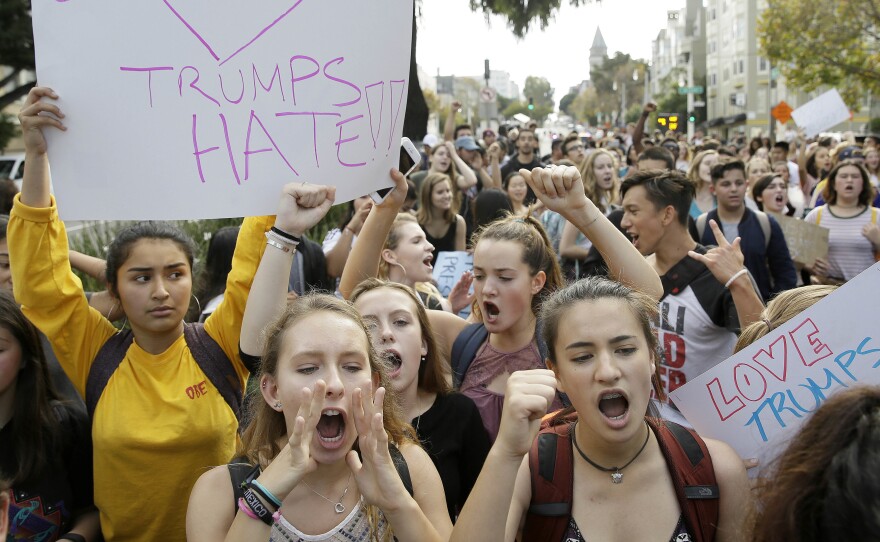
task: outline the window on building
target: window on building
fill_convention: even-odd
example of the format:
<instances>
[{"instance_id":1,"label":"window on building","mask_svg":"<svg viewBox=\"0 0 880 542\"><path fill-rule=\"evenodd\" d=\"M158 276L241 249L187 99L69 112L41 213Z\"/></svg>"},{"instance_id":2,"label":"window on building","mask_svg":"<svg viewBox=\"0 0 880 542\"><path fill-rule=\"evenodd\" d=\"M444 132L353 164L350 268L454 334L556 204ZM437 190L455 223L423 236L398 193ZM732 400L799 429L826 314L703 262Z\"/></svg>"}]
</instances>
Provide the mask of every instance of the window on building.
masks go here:
<instances>
[{"instance_id":1,"label":"window on building","mask_svg":"<svg viewBox=\"0 0 880 542\"><path fill-rule=\"evenodd\" d=\"M768 71L769 63L767 59L763 57L758 57L758 69L760 72L764 72Z\"/></svg>"}]
</instances>

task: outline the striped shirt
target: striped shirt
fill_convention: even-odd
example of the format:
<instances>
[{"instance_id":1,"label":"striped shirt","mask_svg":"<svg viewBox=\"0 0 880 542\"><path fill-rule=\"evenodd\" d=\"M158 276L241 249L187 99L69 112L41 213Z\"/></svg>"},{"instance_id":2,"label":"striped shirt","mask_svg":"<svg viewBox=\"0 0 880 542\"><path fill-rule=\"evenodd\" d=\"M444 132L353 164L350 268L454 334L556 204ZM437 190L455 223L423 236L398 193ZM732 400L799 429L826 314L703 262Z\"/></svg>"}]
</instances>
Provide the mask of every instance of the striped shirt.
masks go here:
<instances>
[{"instance_id":1,"label":"striped shirt","mask_svg":"<svg viewBox=\"0 0 880 542\"><path fill-rule=\"evenodd\" d=\"M829 277L848 281L875 263L874 246L862 233L862 229L866 224L876 223L880 209L869 207L859 214L852 217L841 217L834 215L829 206L824 205L811 211L805 219L806 222L817 224L829 230L828 273Z\"/></svg>"}]
</instances>

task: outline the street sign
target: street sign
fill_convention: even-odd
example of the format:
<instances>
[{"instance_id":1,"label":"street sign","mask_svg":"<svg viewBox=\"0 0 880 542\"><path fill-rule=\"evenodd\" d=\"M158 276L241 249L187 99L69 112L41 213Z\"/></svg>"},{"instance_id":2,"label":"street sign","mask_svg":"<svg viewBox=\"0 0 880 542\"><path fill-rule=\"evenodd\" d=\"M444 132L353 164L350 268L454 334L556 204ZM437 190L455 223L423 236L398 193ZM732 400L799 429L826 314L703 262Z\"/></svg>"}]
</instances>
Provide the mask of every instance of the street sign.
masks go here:
<instances>
[{"instance_id":1,"label":"street sign","mask_svg":"<svg viewBox=\"0 0 880 542\"><path fill-rule=\"evenodd\" d=\"M704 90L704 86L694 86L690 87L678 87L678 93L682 95L687 94L703 94Z\"/></svg>"},{"instance_id":2,"label":"street sign","mask_svg":"<svg viewBox=\"0 0 880 542\"><path fill-rule=\"evenodd\" d=\"M497 95L495 89L488 87L483 87L480 92L480 97L481 101L486 103L495 102Z\"/></svg>"},{"instance_id":3,"label":"street sign","mask_svg":"<svg viewBox=\"0 0 880 542\"><path fill-rule=\"evenodd\" d=\"M771 111L772 116L778 121L783 124L787 123L791 118L791 114L793 110L785 101L780 101Z\"/></svg>"}]
</instances>

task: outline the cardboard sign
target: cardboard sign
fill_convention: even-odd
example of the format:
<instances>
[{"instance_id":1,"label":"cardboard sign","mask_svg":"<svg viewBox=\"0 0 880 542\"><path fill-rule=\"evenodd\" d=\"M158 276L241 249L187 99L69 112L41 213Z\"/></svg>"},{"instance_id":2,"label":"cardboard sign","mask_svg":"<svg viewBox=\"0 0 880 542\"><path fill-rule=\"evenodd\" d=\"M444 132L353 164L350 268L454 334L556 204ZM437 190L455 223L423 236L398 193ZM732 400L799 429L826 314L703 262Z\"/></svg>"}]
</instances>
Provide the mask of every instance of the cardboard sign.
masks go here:
<instances>
[{"instance_id":1,"label":"cardboard sign","mask_svg":"<svg viewBox=\"0 0 880 542\"><path fill-rule=\"evenodd\" d=\"M465 251L445 251L438 252L436 256L432 275L442 295L447 297L464 272L473 270L473 255ZM470 312L470 306L458 313L465 318Z\"/></svg>"},{"instance_id":2,"label":"cardboard sign","mask_svg":"<svg viewBox=\"0 0 880 542\"><path fill-rule=\"evenodd\" d=\"M772 215L778 221L784 234L792 260L804 266L812 266L817 258L823 258L827 256L828 249L829 229L791 217L777 214Z\"/></svg>"},{"instance_id":3,"label":"cardboard sign","mask_svg":"<svg viewBox=\"0 0 880 542\"><path fill-rule=\"evenodd\" d=\"M824 131L833 127L840 123L850 119L851 114L836 88L832 89L793 111L791 115L798 127L804 130L806 137L813 137Z\"/></svg>"},{"instance_id":4,"label":"cardboard sign","mask_svg":"<svg viewBox=\"0 0 880 542\"><path fill-rule=\"evenodd\" d=\"M46 130L54 187L64 219L191 219L269 214L275 211L281 186L291 181L337 185L337 204L392 184L387 172L397 165L407 95L413 6L412 0L210 0L136 2L112 0L34 2L33 13L38 81L58 92L68 131Z\"/></svg>"},{"instance_id":5,"label":"cardboard sign","mask_svg":"<svg viewBox=\"0 0 880 542\"><path fill-rule=\"evenodd\" d=\"M768 465L808 417L831 395L839 390L865 384L880 384L880 329L877 325L876 309L880 304L880 262L827 297L756 342L669 394L672 400L702 436L722 440L730 445L744 458L758 458L762 465Z\"/></svg>"}]
</instances>

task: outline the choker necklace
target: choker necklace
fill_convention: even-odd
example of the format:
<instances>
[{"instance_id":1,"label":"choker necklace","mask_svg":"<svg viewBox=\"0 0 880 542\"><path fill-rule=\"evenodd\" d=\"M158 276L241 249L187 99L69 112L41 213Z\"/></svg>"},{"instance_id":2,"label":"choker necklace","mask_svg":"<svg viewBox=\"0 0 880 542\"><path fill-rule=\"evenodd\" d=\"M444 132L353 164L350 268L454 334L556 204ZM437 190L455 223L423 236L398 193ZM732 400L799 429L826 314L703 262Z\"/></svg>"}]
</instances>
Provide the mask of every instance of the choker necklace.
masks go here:
<instances>
[{"instance_id":1,"label":"choker necklace","mask_svg":"<svg viewBox=\"0 0 880 542\"><path fill-rule=\"evenodd\" d=\"M620 472L634 462L638 458L645 448L649 439L651 431L647 426L647 421L645 423L648 430L645 441L639 450L631 460L622 466L604 467L590 460L580 447L577 441L575 430L577 421L572 428L572 438L575 447L582 458L593 467L604 472L610 472L612 483L617 484L621 484L623 480L623 473Z\"/></svg>"},{"instance_id":2,"label":"choker necklace","mask_svg":"<svg viewBox=\"0 0 880 542\"><path fill-rule=\"evenodd\" d=\"M346 507L342 502L347 494L349 490L351 481L352 474L350 472L349 476L348 483L344 491L337 502L330 499L318 492L302 479L302 483L306 485L311 491L323 499L330 503L334 505L335 513L340 514L346 511Z\"/></svg>"}]
</instances>

